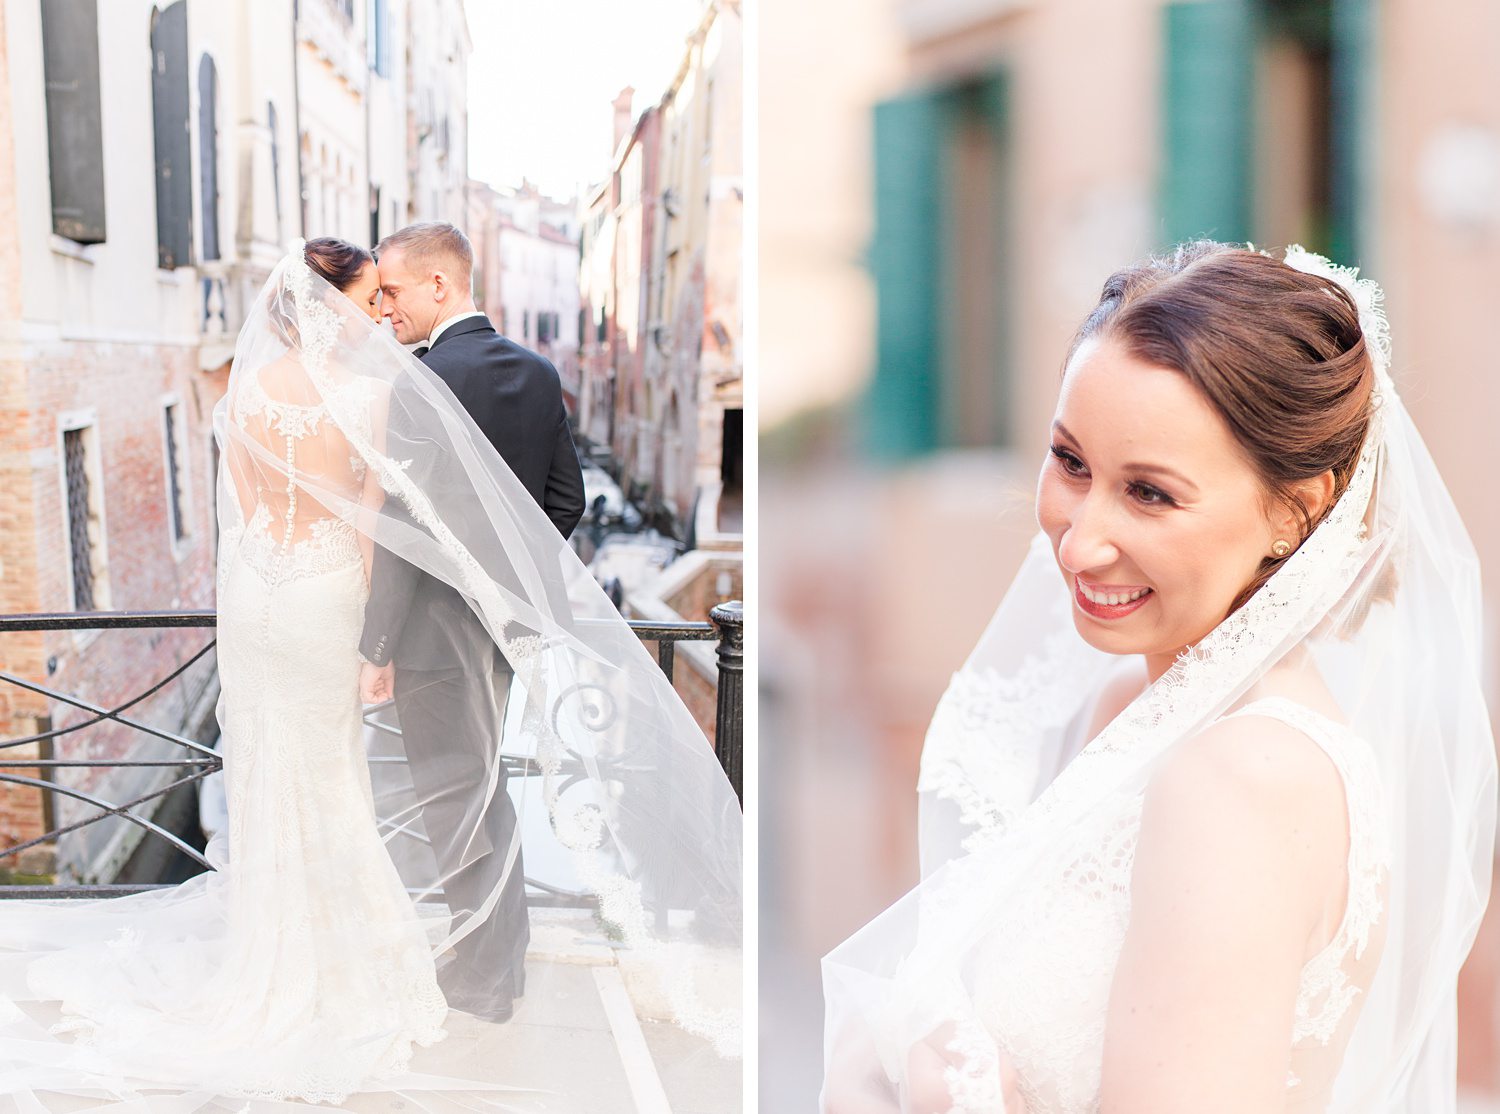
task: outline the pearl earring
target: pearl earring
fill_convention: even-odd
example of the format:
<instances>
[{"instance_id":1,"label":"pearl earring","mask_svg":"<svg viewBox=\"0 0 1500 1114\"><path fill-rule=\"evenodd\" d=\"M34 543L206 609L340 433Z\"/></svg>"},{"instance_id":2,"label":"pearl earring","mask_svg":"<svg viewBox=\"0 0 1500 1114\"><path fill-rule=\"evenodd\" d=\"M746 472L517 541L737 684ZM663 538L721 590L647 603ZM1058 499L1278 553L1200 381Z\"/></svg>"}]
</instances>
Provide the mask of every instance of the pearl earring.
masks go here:
<instances>
[{"instance_id":1,"label":"pearl earring","mask_svg":"<svg viewBox=\"0 0 1500 1114\"><path fill-rule=\"evenodd\" d=\"M1271 547L1273 556L1279 559L1287 557L1292 551L1293 547L1291 543L1283 539L1278 539Z\"/></svg>"}]
</instances>

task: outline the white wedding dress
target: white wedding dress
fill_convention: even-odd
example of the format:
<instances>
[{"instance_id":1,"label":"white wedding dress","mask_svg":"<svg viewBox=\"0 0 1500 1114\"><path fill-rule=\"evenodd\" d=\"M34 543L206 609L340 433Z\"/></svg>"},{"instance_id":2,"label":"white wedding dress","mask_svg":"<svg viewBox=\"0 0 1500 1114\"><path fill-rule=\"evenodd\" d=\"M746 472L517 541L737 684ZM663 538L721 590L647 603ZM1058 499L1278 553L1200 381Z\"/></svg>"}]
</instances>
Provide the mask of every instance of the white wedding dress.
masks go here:
<instances>
[{"instance_id":1,"label":"white wedding dress","mask_svg":"<svg viewBox=\"0 0 1500 1114\"><path fill-rule=\"evenodd\" d=\"M332 1102L407 1067L414 1047L439 1041L448 1008L438 988L428 938L378 832L364 745L357 648L368 589L357 531L287 483L278 488L260 480L253 459L231 460L244 534L222 545L218 641L223 759L229 822L223 844L210 849L218 870L179 887L165 906L154 893L116 901L122 928L107 942L62 950L32 964L29 981L40 997L62 1003L59 1031L75 1031L86 1044L139 1079L253 1097ZM253 443L276 455L289 475L358 500L366 469L322 404L296 401L311 392L290 360L243 384L227 415ZM369 379L353 379L345 402L369 418Z\"/></svg>"},{"instance_id":2,"label":"white wedding dress","mask_svg":"<svg viewBox=\"0 0 1500 1114\"><path fill-rule=\"evenodd\" d=\"M657 1040L648 1059L674 1085L715 1087L740 1046L741 808L711 746L660 668L451 390L374 320L310 269L300 242L276 268L248 310L214 428L219 449L218 710L229 822L205 852L215 869L178 885L102 900L0 901L0 1113L286 1114L317 1101L352 1110L419 1110L432 1114L603 1109L594 1096L624 1069L614 1040L572 1026L594 1016L613 1033L639 1008ZM373 556L382 550L453 589L487 636L454 646L443 668L493 673L497 650L515 670L506 729L476 764L431 754L422 783L399 727L362 721L359 650ZM550 955L529 966L523 1019L485 1009L488 973L455 963L462 942L501 923L505 886L521 882L521 823L499 844L488 820L513 768L524 768L552 874L571 907L548 918ZM626 994L604 1008L584 985L607 985L566 958L630 968ZM469 908L448 906L449 883L469 868L483 869L487 891ZM440 863L435 834L463 853ZM431 831L435 804L447 809L440 834Z\"/></svg>"},{"instance_id":3,"label":"white wedding dress","mask_svg":"<svg viewBox=\"0 0 1500 1114\"><path fill-rule=\"evenodd\" d=\"M1369 425L1356 465L1335 505L1257 591L1127 702L1119 658L1084 642L1047 536L1039 533L985 633L943 697L926 738L919 781L922 881L825 958L825 1111L867 1114L997 1114L1012 1072L1030 1114L1095 1114L1108 1050L1111 1076L1170 1089L1173 1057L1193 1057L1192 1048L1166 1048L1125 1060L1109 1044L1110 1000L1131 923L1137 849L1152 787L1205 733L1227 717L1254 719L1336 775L1348 837L1343 879L1329 880L1326 935L1306 939L1299 989L1284 1018L1247 1019L1246 1034L1286 1033L1284 1109L1289 1114L1452 1114L1455 1110L1456 982L1487 903L1495 855L1496 759L1483 682L1478 560L1447 490L1389 375L1389 339L1378 286L1295 247L1284 263L1325 281L1320 296L1353 301L1374 373ZM1233 1034L1236 988L1208 977L1173 990L1174 1019L1219 1016ZM1164 938L1129 955L1133 981L1176 970ZM1241 956L1222 944L1213 959L1225 977L1271 969L1270 954ZM1169 831L1140 876L1186 846L1195 834ZM1246 914L1236 934L1253 953L1257 926Z\"/></svg>"},{"instance_id":4,"label":"white wedding dress","mask_svg":"<svg viewBox=\"0 0 1500 1114\"><path fill-rule=\"evenodd\" d=\"M1144 793L1122 802L1106 840L1072 862L1059 875L1034 888L997 923L978 953L974 978L976 1011L991 1038L1015 1068L1029 1114L1095 1114L1100 1108L1101 1073L1109 995L1130 918L1131 875L1140 831ZM1380 948L1368 946L1383 907L1382 884L1388 861L1379 837L1385 821L1379 775L1367 746L1343 726L1284 698L1265 698L1246 705L1233 715L1268 717L1290 725L1323 750L1338 771L1344 788L1349 831L1345 912L1333 937L1302 969L1290 1055L1287 1110L1324 1111Z\"/></svg>"}]
</instances>

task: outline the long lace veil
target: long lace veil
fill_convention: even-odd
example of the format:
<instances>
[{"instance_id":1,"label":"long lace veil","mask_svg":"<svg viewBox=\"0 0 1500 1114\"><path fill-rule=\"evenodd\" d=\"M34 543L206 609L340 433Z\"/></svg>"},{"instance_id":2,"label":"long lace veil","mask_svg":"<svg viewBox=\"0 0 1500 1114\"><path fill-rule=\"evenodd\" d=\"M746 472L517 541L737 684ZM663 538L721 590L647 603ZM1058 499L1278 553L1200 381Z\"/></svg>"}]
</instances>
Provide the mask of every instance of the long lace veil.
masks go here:
<instances>
[{"instance_id":1,"label":"long lace veil","mask_svg":"<svg viewBox=\"0 0 1500 1114\"><path fill-rule=\"evenodd\" d=\"M487 930L524 865L533 919L524 1003L541 1003L538 1024L560 1026L536 1055L522 1056L524 1087L475 1040L457 1037L423 1050L399 1074L369 1083L431 1110L560 1109L613 1043L566 1026L602 1027L591 965L616 965L631 1008L653 1032L651 1056L661 1074L735 1071L741 1036L741 810L709 742L667 678L542 510L443 382L357 306L307 267L299 244L274 270L239 336L226 397L214 415L222 459L219 488L221 660L234 636L222 611L226 575L247 562L273 578L292 565L348 562L357 548L369 569L383 551L448 587L458 613L436 625L451 635L434 667L487 677L501 658L513 672L503 737L480 761L434 766L419 780L391 709L375 713L365 731L372 821L400 873L440 971L470 935ZM31 955L166 925L174 942L152 960L168 966L196 947L189 909L208 908L224 877L210 874L170 891L101 903L38 903L0 920L0 1002L25 999L25 963ZM57 1033L0 1023L0 1072L25 1099L58 1086L75 1093L140 1101L140 1093L95 1063L92 1090L61 1069L72 1053ZM288 872L313 870L304 851L283 862L239 863L229 840L216 839L209 855L233 872L259 871L266 902L286 901ZM487 891L458 911L444 901L445 886L484 859ZM326 1052L379 1037L384 1021L364 1015L328 1037ZM507 793L519 816L507 843L498 845L490 814ZM363 940L395 939L411 904L363 928ZM214 1077L182 1067L203 1093L181 1110L241 1108L211 1103ZM463 1009L489 1001L495 990L479 975L457 988ZM338 864L340 832L324 832L316 862ZM497 1028L493 1048L534 1039L512 1025ZM232 897L212 908L221 920L247 917ZM237 622L297 624L298 616L250 616ZM336 894L361 878L313 878ZM301 618L308 640L323 638L316 613ZM299 741L296 710L286 711L285 737ZM291 767L270 773L269 791L296 775ZM447 801L439 834L427 805ZM351 645L340 670L358 670ZM328 700L352 701L353 691L337 691ZM439 839L457 854L435 854Z\"/></svg>"},{"instance_id":2,"label":"long lace veil","mask_svg":"<svg viewBox=\"0 0 1500 1114\"><path fill-rule=\"evenodd\" d=\"M1333 510L1260 590L1089 740L1081 727L1114 659L1088 646L1077 636L1047 538L1039 535L976 650L951 681L929 728L919 783L922 880L916 888L824 959L826 1019L824 1104L828 1110L916 1110L910 1050L941 1033L950 1059L944 1083L956 1112L999 1111L997 1051L975 996L979 961L996 962L987 938L1044 878L1060 878L1108 841L1108 826L1176 748L1228 711L1279 662L1318 672L1351 730L1373 751L1389 820L1378 834L1390 854L1384 949L1336 1079L1331 1112L1453 1112L1455 1105L1455 982L1488 899L1494 851L1497 765L1482 689L1478 560L1450 498L1390 379L1387 331L1377 286L1300 249L1290 249L1286 263L1342 285L1354 298L1377 373L1371 426L1353 478ZM1066 980L1021 979L1020 986L1064 986Z\"/></svg>"}]
</instances>

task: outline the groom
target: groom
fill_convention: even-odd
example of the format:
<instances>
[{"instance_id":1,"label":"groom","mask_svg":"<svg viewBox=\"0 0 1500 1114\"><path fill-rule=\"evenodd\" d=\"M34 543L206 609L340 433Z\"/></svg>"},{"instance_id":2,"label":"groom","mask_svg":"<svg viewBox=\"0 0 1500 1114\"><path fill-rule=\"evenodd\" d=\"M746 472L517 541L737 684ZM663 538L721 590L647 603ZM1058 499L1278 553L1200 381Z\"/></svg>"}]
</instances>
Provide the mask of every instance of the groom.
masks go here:
<instances>
[{"instance_id":1,"label":"groom","mask_svg":"<svg viewBox=\"0 0 1500 1114\"><path fill-rule=\"evenodd\" d=\"M505 877L497 905L459 942L439 978L451 1006L493 1020L507 1020L524 988L524 959L530 935L515 811L506 789L504 770L475 833L474 801L499 747L513 670L458 592L381 547L376 548L362 640L361 696L371 704L394 697L411 773L451 910L473 914ZM383 311L401 344L421 343L414 353L446 384L565 539L585 510L582 470L566 419L558 374L549 361L501 336L472 300L472 251L465 233L447 222L408 225L376 246Z\"/></svg>"}]
</instances>

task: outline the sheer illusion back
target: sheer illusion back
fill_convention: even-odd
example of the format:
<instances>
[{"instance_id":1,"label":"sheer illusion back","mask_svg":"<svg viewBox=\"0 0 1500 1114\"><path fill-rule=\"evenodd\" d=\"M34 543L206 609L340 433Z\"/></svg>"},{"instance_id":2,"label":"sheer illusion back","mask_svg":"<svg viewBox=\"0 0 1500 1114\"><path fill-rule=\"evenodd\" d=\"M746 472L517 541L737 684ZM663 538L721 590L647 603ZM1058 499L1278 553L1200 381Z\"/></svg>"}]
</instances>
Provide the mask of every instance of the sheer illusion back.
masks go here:
<instances>
[{"instance_id":1,"label":"sheer illusion back","mask_svg":"<svg viewBox=\"0 0 1500 1114\"><path fill-rule=\"evenodd\" d=\"M246 529L245 557L266 574L301 576L356 561L363 553L358 529L321 502L314 492L327 492L346 505L379 504L384 494L369 480L367 464L329 408L329 403L294 356L288 355L248 376L231 391L227 410L245 437L231 440L227 464L242 523ZM341 376L331 367L327 372L335 385L329 393L347 404L360 439L378 444L384 439L373 411L382 385L364 376Z\"/></svg>"}]
</instances>

